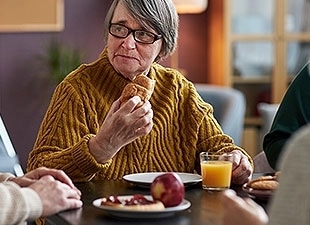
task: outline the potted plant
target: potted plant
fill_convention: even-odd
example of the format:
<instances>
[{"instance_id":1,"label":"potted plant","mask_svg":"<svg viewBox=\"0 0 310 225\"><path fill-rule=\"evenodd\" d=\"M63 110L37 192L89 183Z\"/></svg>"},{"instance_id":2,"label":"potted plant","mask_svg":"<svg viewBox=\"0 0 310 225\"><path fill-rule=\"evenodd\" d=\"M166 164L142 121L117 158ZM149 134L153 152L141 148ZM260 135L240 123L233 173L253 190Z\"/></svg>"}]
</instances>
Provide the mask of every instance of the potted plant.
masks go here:
<instances>
[{"instance_id":1,"label":"potted plant","mask_svg":"<svg viewBox=\"0 0 310 225\"><path fill-rule=\"evenodd\" d=\"M72 71L78 67L82 62L83 54L78 50L72 49L60 43L56 40L52 40L47 48L45 59L48 65L49 72L54 82L59 83Z\"/></svg>"}]
</instances>

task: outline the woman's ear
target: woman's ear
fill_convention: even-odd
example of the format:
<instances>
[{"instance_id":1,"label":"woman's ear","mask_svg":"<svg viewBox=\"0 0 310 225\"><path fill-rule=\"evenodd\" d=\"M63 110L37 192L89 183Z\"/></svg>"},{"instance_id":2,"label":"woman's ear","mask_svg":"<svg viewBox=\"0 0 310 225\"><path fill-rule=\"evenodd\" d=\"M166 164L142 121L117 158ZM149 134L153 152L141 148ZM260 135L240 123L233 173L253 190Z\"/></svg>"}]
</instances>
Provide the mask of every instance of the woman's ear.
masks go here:
<instances>
[{"instance_id":1,"label":"woman's ear","mask_svg":"<svg viewBox=\"0 0 310 225\"><path fill-rule=\"evenodd\" d=\"M163 50L161 50L161 51L155 59L154 61L157 62L159 62L165 58L166 58L166 57L163 52Z\"/></svg>"}]
</instances>

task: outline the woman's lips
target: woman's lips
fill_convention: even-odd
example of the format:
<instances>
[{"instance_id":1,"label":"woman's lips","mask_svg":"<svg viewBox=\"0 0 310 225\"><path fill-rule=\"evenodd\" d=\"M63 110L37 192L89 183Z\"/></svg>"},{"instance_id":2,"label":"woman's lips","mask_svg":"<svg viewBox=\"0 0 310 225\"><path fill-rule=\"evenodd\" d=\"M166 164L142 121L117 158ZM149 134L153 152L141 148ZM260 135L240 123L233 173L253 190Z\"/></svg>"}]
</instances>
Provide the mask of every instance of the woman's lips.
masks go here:
<instances>
[{"instance_id":1,"label":"woman's lips","mask_svg":"<svg viewBox=\"0 0 310 225\"><path fill-rule=\"evenodd\" d=\"M133 56L120 54L117 54L114 56L118 57L129 60L139 60L137 58Z\"/></svg>"}]
</instances>

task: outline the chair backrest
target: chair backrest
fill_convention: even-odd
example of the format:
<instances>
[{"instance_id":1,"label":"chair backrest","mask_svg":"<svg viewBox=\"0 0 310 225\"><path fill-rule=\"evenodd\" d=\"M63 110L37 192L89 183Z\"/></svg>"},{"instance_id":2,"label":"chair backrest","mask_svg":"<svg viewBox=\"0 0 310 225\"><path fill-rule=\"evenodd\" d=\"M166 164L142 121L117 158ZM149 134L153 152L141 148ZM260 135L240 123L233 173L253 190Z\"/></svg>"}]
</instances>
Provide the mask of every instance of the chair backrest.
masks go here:
<instances>
[{"instance_id":1,"label":"chair backrest","mask_svg":"<svg viewBox=\"0 0 310 225\"><path fill-rule=\"evenodd\" d=\"M268 162L264 151L261 151L253 157L254 167L254 173L272 173L276 171L270 166Z\"/></svg>"},{"instance_id":2,"label":"chair backrest","mask_svg":"<svg viewBox=\"0 0 310 225\"><path fill-rule=\"evenodd\" d=\"M4 123L0 114L0 172L8 172L13 174L17 176L20 176L24 174L24 173L21 166L19 162L19 160L12 143L10 139Z\"/></svg>"},{"instance_id":3,"label":"chair backrest","mask_svg":"<svg viewBox=\"0 0 310 225\"><path fill-rule=\"evenodd\" d=\"M265 153L262 149L263 149L263 140L266 133L268 133L270 129L277 111L279 106L279 104L273 104L262 102L257 105L257 107L258 111L262 119L262 125L259 134L259 144L258 149L260 149L260 152L253 157L254 165L254 172L259 173L269 173L276 172L272 169L267 160Z\"/></svg>"},{"instance_id":4,"label":"chair backrest","mask_svg":"<svg viewBox=\"0 0 310 225\"><path fill-rule=\"evenodd\" d=\"M262 149L263 149L263 139L265 135L266 134L268 133L270 129L277 111L279 106L279 104L273 104L261 102L257 106L258 111L262 119L262 126L260 130L260 137L259 144L260 144L259 148Z\"/></svg>"},{"instance_id":5,"label":"chair backrest","mask_svg":"<svg viewBox=\"0 0 310 225\"><path fill-rule=\"evenodd\" d=\"M240 146L242 143L242 136L244 124L245 111L246 107L245 98L243 93L239 90L227 87L207 84L195 84L195 86L202 99L212 105L214 109L214 116L218 121L222 128L224 132L233 138L236 144Z\"/></svg>"}]
</instances>

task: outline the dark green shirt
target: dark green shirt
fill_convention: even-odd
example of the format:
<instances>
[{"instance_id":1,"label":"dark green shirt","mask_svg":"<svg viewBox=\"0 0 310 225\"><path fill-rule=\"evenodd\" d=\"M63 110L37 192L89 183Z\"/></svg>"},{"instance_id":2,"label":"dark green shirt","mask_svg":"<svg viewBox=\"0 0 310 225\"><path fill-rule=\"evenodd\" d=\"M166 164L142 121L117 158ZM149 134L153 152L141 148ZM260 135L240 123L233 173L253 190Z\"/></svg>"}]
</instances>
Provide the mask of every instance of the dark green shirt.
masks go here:
<instances>
[{"instance_id":1,"label":"dark green shirt","mask_svg":"<svg viewBox=\"0 0 310 225\"><path fill-rule=\"evenodd\" d=\"M293 81L288 88L284 96L277 112L274 119L270 130L264 138L263 144L263 148L266 154L267 159L271 167L277 170L277 163L282 152L285 144L288 139L291 135L301 127L309 123L310 119L310 61L299 72Z\"/></svg>"}]
</instances>

